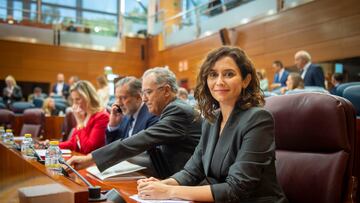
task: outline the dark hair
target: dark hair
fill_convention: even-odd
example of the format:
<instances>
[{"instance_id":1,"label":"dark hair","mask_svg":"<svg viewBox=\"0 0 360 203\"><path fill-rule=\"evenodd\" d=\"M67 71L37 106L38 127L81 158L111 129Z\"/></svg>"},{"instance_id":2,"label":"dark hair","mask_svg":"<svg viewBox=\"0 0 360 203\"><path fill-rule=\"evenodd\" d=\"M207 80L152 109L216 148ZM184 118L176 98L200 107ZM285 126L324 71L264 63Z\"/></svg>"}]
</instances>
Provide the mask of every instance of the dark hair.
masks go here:
<instances>
[{"instance_id":1,"label":"dark hair","mask_svg":"<svg viewBox=\"0 0 360 203\"><path fill-rule=\"evenodd\" d=\"M272 63L275 64L281 68L283 68L283 64L280 60L276 60Z\"/></svg>"},{"instance_id":2,"label":"dark hair","mask_svg":"<svg viewBox=\"0 0 360 203\"><path fill-rule=\"evenodd\" d=\"M288 77L291 77L293 81L292 87L289 89L292 90L297 88L301 89L304 89L304 81L299 73L295 72L291 72L293 73L290 73Z\"/></svg>"},{"instance_id":3,"label":"dark hair","mask_svg":"<svg viewBox=\"0 0 360 203\"><path fill-rule=\"evenodd\" d=\"M334 73L333 75L334 79L338 82L343 82L344 78L343 74L341 73Z\"/></svg>"},{"instance_id":4,"label":"dark hair","mask_svg":"<svg viewBox=\"0 0 360 203\"><path fill-rule=\"evenodd\" d=\"M229 57L233 59L240 71L242 79L245 79L248 74L252 75L251 76L251 80L246 88L242 90L239 96L237 104L238 107L245 110L256 106L263 106L265 102L263 95L260 88L259 81L257 77L255 69L253 64L244 51L236 47L224 46L210 52L205 59L200 67L200 71L197 78L197 82L194 95L197 100L199 109L203 116L211 122L213 122L215 118L215 110L219 108L219 103L213 98L207 85L207 78L211 70L217 61L225 57Z\"/></svg>"},{"instance_id":5,"label":"dark hair","mask_svg":"<svg viewBox=\"0 0 360 203\"><path fill-rule=\"evenodd\" d=\"M131 76L127 76L127 77L120 79L115 85L116 89L117 88L121 87L126 84L128 85L128 93L132 96L136 96L141 95L141 92L142 84L141 80L136 78L136 77Z\"/></svg>"}]
</instances>

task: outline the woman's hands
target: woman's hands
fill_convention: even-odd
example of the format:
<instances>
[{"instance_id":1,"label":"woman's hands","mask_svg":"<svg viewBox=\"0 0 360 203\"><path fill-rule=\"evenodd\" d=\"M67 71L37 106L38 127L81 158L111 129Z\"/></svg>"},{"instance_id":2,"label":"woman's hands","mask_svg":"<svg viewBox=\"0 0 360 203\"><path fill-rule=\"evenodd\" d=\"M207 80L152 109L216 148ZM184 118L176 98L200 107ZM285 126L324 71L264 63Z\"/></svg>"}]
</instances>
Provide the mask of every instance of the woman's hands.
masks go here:
<instances>
[{"instance_id":1,"label":"woman's hands","mask_svg":"<svg viewBox=\"0 0 360 203\"><path fill-rule=\"evenodd\" d=\"M75 119L76 119L78 128L80 128L84 126L84 122L86 117L86 113L87 114L85 110L80 107L80 105L74 104L72 107L73 112Z\"/></svg>"},{"instance_id":2,"label":"woman's hands","mask_svg":"<svg viewBox=\"0 0 360 203\"><path fill-rule=\"evenodd\" d=\"M172 192L174 187L169 185L168 185L155 178L151 177L146 179L141 179L137 181L138 185L137 190L138 188L138 196L142 199L168 199L172 198Z\"/></svg>"}]
</instances>

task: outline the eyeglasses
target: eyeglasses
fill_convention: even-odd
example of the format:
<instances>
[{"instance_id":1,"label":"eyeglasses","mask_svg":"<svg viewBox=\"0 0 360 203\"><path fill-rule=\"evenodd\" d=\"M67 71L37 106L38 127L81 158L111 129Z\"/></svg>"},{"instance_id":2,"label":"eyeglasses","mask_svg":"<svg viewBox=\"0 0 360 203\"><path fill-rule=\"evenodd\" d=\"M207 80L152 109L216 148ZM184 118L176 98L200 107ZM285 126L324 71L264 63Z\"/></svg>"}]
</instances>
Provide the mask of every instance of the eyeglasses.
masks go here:
<instances>
[{"instance_id":1,"label":"eyeglasses","mask_svg":"<svg viewBox=\"0 0 360 203\"><path fill-rule=\"evenodd\" d=\"M141 96L146 96L147 97L151 95L155 90L157 90L161 89L165 87L165 85L161 86L160 86L155 89L148 89L142 90L141 94L143 95Z\"/></svg>"}]
</instances>

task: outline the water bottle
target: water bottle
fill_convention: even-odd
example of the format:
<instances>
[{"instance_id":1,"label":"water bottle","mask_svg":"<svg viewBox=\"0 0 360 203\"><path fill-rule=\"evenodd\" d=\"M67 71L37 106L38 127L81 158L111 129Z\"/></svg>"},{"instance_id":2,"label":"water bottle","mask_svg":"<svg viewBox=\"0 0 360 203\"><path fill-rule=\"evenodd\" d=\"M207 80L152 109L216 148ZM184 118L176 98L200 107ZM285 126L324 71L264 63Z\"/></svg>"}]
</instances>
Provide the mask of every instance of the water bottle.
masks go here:
<instances>
[{"instance_id":1,"label":"water bottle","mask_svg":"<svg viewBox=\"0 0 360 203\"><path fill-rule=\"evenodd\" d=\"M2 126L0 126L0 141L3 141L4 136L6 132L5 131L4 127Z\"/></svg>"},{"instance_id":2,"label":"water bottle","mask_svg":"<svg viewBox=\"0 0 360 203\"><path fill-rule=\"evenodd\" d=\"M32 136L31 134L26 134L24 135L25 137L22 142L21 147L21 153L24 155L22 156L29 157L34 157L34 153L32 147L33 143Z\"/></svg>"},{"instance_id":3,"label":"water bottle","mask_svg":"<svg viewBox=\"0 0 360 203\"><path fill-rule=\"evenodd\" d=\"M3 141L6 146L10 147L14 147L14 136L11 129L7 129L5 134L3 138Z\"/></svg>"},{"instance_id":4,"label":"water bottle","mask_svg":"<svg viewBox=\"0 0 360 203\"><path fill-rule=\"evenodd\" d=\"M50 145L46 151L45 158L45 167L51 171L55 172L58 174L60 174L62 169L60 164L59 161L62 157L61 151L58 145L59 145L59 141L50 141Z\"/></svg>"}]
</instances>

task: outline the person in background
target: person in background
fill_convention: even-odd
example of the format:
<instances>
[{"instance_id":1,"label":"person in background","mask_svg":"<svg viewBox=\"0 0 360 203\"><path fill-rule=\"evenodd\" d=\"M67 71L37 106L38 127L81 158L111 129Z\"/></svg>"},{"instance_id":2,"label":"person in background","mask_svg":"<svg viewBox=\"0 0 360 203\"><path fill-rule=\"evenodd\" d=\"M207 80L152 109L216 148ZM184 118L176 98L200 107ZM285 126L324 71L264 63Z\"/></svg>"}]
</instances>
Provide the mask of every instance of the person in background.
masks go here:
<instances>
[{"instance_id":1,"label":"person in background","mask_svg":"<svg viewBox=\"0 0 360 203\"><path fill-rule=\"evenodd\" d=\"M311 57L309 53L305 51L302 50L297 52L294 57L295 59L295 64L296 66L300 71L301 78L304 80L304 86L315 86L324 87L325 85L324 80L325 82L324 75L323 71L321 67L321 66L314 64L311 63Z\"/></svg>"},{"instance_id":2,"label":"person in background","mask_svg":"<svg viewBox=\"0 0 360 203\"><path fill-rule=\"evenodd\" d=\"M289 74L286 82L287 86L282 88L280 92L282 93L280 94L284 94L288 91L300 89L304 89L304 82L299 73L296 73L294 72Z\"/></svg>"},{"instance_id":3,"label":"person in background","mask_svg":"<svg viewBox=\"0 0 360 203\"><path fill-rule=\"evenodd\" d=\"M77 32L77 29L74 24L74 21L71 20L69 23L70 24L66 27L66 31L73 32Z\"/></svg>"},{"instance_id":4,"label":"person in background","mask_svg":"<svg viewBox=\"0 0 360 203\"><path fill-rule=\"evenodd\" d=\"M64 97L66 99L68 97L69 93L69 85L64 82L64 74L60 73L58 74L57 75L57 83L53 86L51 96L56 95Z\"/></svg>"},{"instance_id":5,"label":"person in background","mask_svg":"<svg viewBox=\"0 0 360 203\"><path fill-rule=\"evenodd\" d=\"M177 97L182 100L188 103L189 103L188 98L188 92L185 88L181 87L180 86L177 93Z\"/></svg>"},{"instance_id":6,"label":"person in background","mask_svg":"<svg viewBox=\"0 0 360 203\"><path fill-rule=\"evenodd\" d=\"M265 102L260 89L259 82L253 64L244 52L238 48L228 47L221 47L209 53L201 66L197 79L195 94L200 111L207 121L203 123L201 139L194 153L182 170L169 178L161 181L154 178L142 179L138 181L138 196L143 199L172 199L177 198L202 202L266 202L279 203L288 202L277 181L275 163L274 121L272 115L262 107ZM199 185L202 181L206 181L205 185Z\"/></svg>"},{"instance_id":7,"label":"person in background","mask_svg":"<svg viewBox=\"0 0 360 203\"><path fill-rule=\"evenodd\" d=\"M200 138L202 121L200 116L195 109L185 102L177 98L176 95L178 89L175 74L166 68L155 68L147 70L143 75L142 80L142 100L147 106L150 113L159 116L159 121L146 129L141 131L134 135L122 140L120 139L112 143L85 156L74 156L67 161L77 169L85 168L95 163L101 172L102 171L124 160L128 159L146 151L156 148L161 150L159 159L163 159L162 169L167 169L170 173L174 173L182 168L193 152ZM166 173L160 176L166 176L171 175Z\"/></svg>"},{"instance_id":8,"label":"person in background","mask_svg":"<svg viewBox=\"0 0 360 203\"><path fill-rule=\"evenodd\" d=\"M258 79L259 77L260 85L260 89L263 91L268 91L268 79L266 77L266 71L264 69L260 69L260 70L256 72Z\"/></svg>"},{"instance_id":9,"label":"person in background","mask_svg":"<svg viewBox=\"0 0 360 203\"><path fill-rule=\"evenodd\" d=\"M70 88L73 84L74 84L80 80L78 76L74 75L76 76L70 76L69 80L68 78L68 84Z\"/></svg>"},{"instance_id":10,"label":"person in background","mask_svg":"<svg viewBox=\"0 0 360 203\"><path fill-rule=\"evenodd\" d=\"M336 95L336 91L338 86L342 83L343 83L344 78L342 73L334 73L331 78L331 82L333 86L329 91L331 94Z\"/></svg>"},{"instance_id":11,"label":"person in background","mask_svg":"<svg viewBox=\"0 0 360 203\"><path fill-rule=\"evenodd\" d=\"M42 89L39 87L35 87L33 91L33 93L28 96L28 102L31 102L32 103L34 99L39 99L43 100L48 96L44 93L42 93Z\"/></svg>"},{"instance_id":12,"label":"person in background","mask_svg":"<svg viewBox=\"0 0 360 203\"><path fill-rule=\"evenodd\" d=\"M277 60L273 62L272 66L275 70L274 80L272 84L271 85L271 90L283 87L287 86L286 85L287 78L289 74L290 73L286 70L285 69L282 62L278 60Z\"/></svg>"},{"instance_id":13,"label":"person in background","mask_svg":"<svg viewBox=\"0 0 360 203\"><path fill-rule=\"evenodd\" d=\"M43 107L42 108L45 114L45 116L58 116L59 114L59 112L56 108L54 99L50 97L49 97L45 99L43 103Z\"/></svg>"},{"instance_id":14,"label":"person in background","mask_svg":"<svg viewBox=\"0 0 360 203\"><path fill-rule=\"evenodd\" d=\"M95 89L91 83L87 81L81 80L73 85L70 90L71 96L73 103L72 107L74 116L76 120L77 125L71 136L70 140L60 143L59 147L63 149L68 149L85 154L89 153L105 145L105 132L107 124L109 121L109 115L100 104L100 102Z\"/></svg>"},{"instance_id":15,"label":"person in background","mask_svg":"<svg viewBox=\"0 0 360 203\"><path fill-rule=\"evenodd\" d=\"M106 108L109 101L110 94L109 89L108 82L105 76L101 75L103 76L99 76L96 78L98 87L100 87L97 90L97 94L100 100L101 105Z\"/></svg>"},{"instance_id":16,"label":"person in background","mask_svg":"<svg viewBox=\"0 0 360 203\"><path fill-rule=\"evenodd\" d=\"M3 90L3 98L4 104L8 106L8 108L10 104L16 101L21 101L22 99L22 92L21 87L17 85L15 78L11 75L8 75L5 79L6 86Z\"/></svg>"},{"instance_id":17,"label":"person in background","mask_svg":"<svg viewBox=\"0 0 360 203\"><path fill-rule=\"evenodd\" d=\"M106 145L119 139L124 139L138 133L142 130L146 129L154 124L158 121L158 117L150 113L146 105L142 102L141 93L141 89L142 85L140 80L134 77L129 76L121 79L116 83L115 88L115 103L112 105L110 113L110 120L106 132Z\"/></svg>"}]
</instances>

